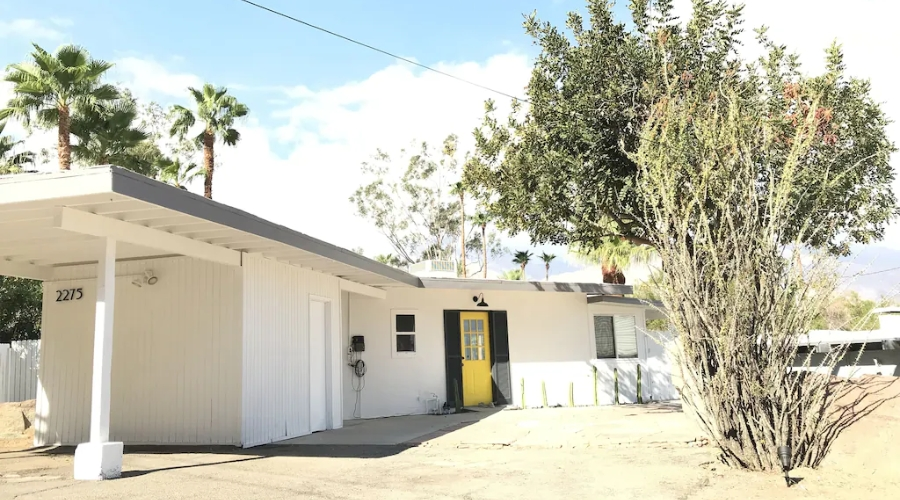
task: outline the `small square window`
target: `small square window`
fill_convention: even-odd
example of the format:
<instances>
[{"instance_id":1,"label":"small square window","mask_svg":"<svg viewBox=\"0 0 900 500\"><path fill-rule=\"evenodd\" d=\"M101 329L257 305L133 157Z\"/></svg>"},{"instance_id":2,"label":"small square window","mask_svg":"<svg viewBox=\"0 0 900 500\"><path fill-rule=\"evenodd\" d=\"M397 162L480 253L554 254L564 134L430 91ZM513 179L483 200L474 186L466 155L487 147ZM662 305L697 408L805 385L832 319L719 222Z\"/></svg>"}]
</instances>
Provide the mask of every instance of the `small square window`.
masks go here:
<instances>
[{"instance_id":1,"label":"small square window","mask_svg":"<svg viewBox=\"0 0 900 500\"><path fill-rule=\"evenodd\" d=\"M415 352L415 334L397 334L396 337L396 352Z\"/></svg>"},{"instance_id":2,"label":"small square window","mask_svg":"<svg viewBox=\"0 0 900 500\"><path fill-rule=\"evenodd\" d=\"M395 330L397 333L416 332L415 323L415 315L409 314L397 314L395 317Z\"/></svg>"}]
</instances>

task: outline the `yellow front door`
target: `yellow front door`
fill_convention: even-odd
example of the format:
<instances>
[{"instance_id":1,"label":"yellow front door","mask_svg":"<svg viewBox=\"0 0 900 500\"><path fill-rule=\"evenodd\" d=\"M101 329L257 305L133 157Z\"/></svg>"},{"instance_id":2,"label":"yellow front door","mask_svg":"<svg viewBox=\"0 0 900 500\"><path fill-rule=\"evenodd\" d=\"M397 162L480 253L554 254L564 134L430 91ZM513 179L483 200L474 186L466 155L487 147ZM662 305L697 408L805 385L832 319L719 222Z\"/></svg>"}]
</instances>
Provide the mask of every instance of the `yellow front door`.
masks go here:
<instances>
[{"instance_id":1,"label":"yellow front door","mask_svg":"<svg viewBox=\"0 0 900 500\"><path fill-rule=\"evenodd\" d=\"M483 403L487 404L493 402L488 318L488 314L483 312L462 312L460 317L463 361L462 374L463 384L463 406L473 406Z\"/></svg>"}]
</instances>

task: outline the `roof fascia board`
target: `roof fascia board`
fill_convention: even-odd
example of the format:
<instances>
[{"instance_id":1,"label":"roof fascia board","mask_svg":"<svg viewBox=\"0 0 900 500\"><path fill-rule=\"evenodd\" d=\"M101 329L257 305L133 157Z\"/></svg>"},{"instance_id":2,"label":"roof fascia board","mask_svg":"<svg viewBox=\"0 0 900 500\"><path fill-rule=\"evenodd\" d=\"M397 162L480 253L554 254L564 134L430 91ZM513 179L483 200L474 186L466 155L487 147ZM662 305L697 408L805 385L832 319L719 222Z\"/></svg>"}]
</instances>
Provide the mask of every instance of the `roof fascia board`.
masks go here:
<instances>
[{"instance_id":1,"label":"roof fascia board","mask_svg":"<svg viewBox=\"0 0 900 500\"><path fill-rule=\"evenodd\" d=\"M352 267L376 274L405 285L416 287L422 287L420 279L413 275L380 263L334 245L262 219L247 212L215 202L190 192L154 181L135 173L116 167L112 167L112 190L116 193L239 230L288 245Z\"/></svg>"}]
</instances>

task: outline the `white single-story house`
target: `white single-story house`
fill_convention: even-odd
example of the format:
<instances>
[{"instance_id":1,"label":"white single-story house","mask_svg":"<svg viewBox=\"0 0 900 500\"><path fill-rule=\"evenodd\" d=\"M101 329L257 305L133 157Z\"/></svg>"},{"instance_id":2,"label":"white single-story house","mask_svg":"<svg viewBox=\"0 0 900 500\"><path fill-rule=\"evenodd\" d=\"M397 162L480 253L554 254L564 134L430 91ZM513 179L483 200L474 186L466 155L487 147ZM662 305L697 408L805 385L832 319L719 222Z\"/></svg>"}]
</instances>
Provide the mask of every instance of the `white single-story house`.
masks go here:
<instances>
[{"instance_id":1,"label":"white single-story house","mask_svg":"<svg viewBox=\"0 0 900 500\"><path fill-rule=\"evenodd\" d=\"M521 406L612 404L616 378L620 402L676 398L663 351L643 333L647 316L656 312L639 301L622 296L632 293L631 286L464 279L433 277L442 263L425 263L419 277L241 211L116 167L105 166L75 171L0 177L0 274L44 281L42 348L36 406L35 445L78 445L75 458L76 478L116 477L121 469L122 444L223 444L251 447L342 426L345 419L437 412L447 406L505 404ZM639 365L642 391L637 392Z\"/></svg>"}]
</instances>

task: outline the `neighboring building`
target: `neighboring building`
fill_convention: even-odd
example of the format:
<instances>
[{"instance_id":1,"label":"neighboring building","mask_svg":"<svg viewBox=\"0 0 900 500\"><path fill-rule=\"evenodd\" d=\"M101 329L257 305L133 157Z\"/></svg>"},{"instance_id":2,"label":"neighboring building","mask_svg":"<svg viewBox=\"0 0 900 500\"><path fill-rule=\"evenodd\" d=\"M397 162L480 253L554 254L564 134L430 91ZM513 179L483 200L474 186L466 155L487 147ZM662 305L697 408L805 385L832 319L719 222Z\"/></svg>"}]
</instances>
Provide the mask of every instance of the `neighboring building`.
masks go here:
<instances>
[{"instance_id":1,"label":"neighboring building","mask_svg":"<svg viewBox=\"0 0 900 500\"><path fill-rule=\"evenodd\" d=\"M833 348L847 344L847 352L833 371L834 375L849 377L868 375L900 376L900 312L900 308L881 308L872 310L872 314L879 315L879 330L850 331L838 330L813 330L800 337L798 353L794 366L804 366L808 358L810 367L815 370Z\"/></svg>"},{"instance_id":2,"label":"neighboring building","mask_svg":"<svg viewBox=\"0 0 900 500\"><path fill-rule=\"evenodd\" d=\"M464 405L503 404L542 406L545 390L548 405L568 405L570 385L576 405L613 403L613 369L618 373L620 401L636 401L637 367L642 369L642 400L675 398L663 351L642 332L649 309L641 302L620 297L631 292L631 286L441 278L441 263L423 264L429 278L406 273L247 213L112 166L77 171L0 177L0 273L44 281L43 328L35 429L35 445L79 444L75 458L76 478L114 477L120 472L122 444L228 444L249 447L343 426L344 419L423 413L454 405L457 392Z\"/></svg>"}]
</instances>

